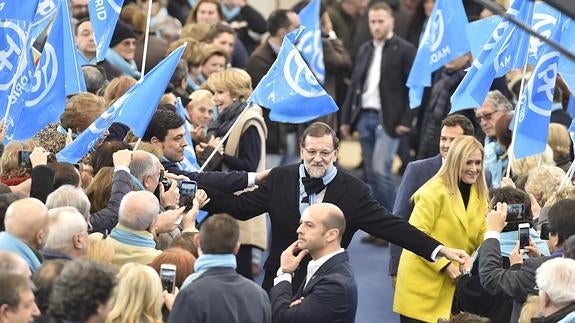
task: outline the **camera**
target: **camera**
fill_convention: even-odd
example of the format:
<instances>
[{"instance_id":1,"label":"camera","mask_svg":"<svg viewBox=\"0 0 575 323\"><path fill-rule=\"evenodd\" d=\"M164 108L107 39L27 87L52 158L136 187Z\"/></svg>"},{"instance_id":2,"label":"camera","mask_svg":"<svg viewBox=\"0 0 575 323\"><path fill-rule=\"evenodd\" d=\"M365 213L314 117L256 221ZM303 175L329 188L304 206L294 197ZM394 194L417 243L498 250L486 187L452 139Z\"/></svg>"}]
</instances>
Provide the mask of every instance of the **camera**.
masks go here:
<instances>
[{"instance_id":1,"label":"camera","mask_svg":"<svg viewBox=\"0 0 575 323\"><path fill-rule=\"evenodd\" d=\"M549 240L550 228L550 223L546 222L547 223L542 223L541 226L540 238L543 240Z\"/></svg>"},{"instance_id":2,"label":"camera","mask_svg":"<svg viewBox=\"0 0 575 323\"><path fill-rule=\"evenodd\" d=\"M197 183L194 181L181 181L179 184L180 199L179 204L181 206L186 206L186 210L188 210L192 208L193 204L193 200L196 194L197 188Z\"/></svg>"},{"instance_id":3,"label":"camera","mask_svg":"<svg viewBox=\"0 0 575 323\"><path fill-rule=\"evenodd\" d=\"M530 235L529 231L530 227L529 223L520 223L518 227L519 250L524 251L526 251L525 247L530 245L529 244L530 239Z\"/></svg>"},{"instance_id":4,"label":"camera","mask_svg":"<svg viewBox=\"0 0 575 323\"><path fill-rule=\"evenodd\" d=\"M525 222L525 208L524 204L507 204L507 209L506 222Z\"/></svg>"},{"instance_id":5,"label":"camera","mask_svg":"<svg viewBox=\"0 0 575 323\"><path fill-rule=\"evenodd\" d=\"M32 167L30 159L31 151L18 151L18 166L24 168L31 169Z\"/></svg>"},{"instance_id":6,"label":"camera","mask_svg":"<svg viewBox=\"0 0 575 323\"><path fill-rule=\"evenodd\" d=\"M164 191L165 192L169 190L171 185L171 181L168 178L164 177L159 181L163 185Z\"/></svg>"}]
</instances>

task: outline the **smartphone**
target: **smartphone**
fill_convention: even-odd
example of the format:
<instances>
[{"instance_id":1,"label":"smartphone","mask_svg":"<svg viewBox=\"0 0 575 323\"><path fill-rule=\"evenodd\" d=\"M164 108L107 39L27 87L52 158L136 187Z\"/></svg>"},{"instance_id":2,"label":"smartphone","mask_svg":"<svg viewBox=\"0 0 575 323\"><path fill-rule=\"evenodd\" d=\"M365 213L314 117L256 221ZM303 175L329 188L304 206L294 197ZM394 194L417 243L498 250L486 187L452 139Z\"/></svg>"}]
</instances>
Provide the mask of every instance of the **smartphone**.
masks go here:
<instances>
[{"instance_id":1,"label":"smartphone","mask_svg":"<svg viewBox=\"0 0 575 323\"><path fill-rule=\"evenodd\" d=\"M525 247L530 245L529 244L530 239L530 235L529 231L530 227L529 223L520 223L518 226L518 230L519 250L522 251L526 251Z\"/></svg>"},{"instance_id":2,"label":"smartphone","mask_svg":"<svg viewBox=\"0 0 575 323\"><path fill-rule=\"evenodd\" d=\"M551 225L547 222L541 224L540 238L543 240L549 240L550 226Z\"/></svg>"},{"instance_id":3,"label":"smartphone","mask_svg":"<svg viewBox=\"0 0 575 323\"><path fill-rule=\"evenodd\" d=\"M32 169L31 168L30 154L33 152L29 151L18 151L18 163L19 167Z\"/></svg>"},{"instance_id":4,"label":"smartphone","mask_svg":"<svg viewBox=\"0 0 575 323\"><path fill-rule=\"evenodd\" d=\"M186 206L186 209L190 209L193 205L193 200L195 196L197 189L197 183L194 181L181 181L179 184L180 201L179 205L182 206Z\"/></svg>"},{"instance_id":5,"label":"smartphone","mask_svg":"<svg viewBox=\"0 0 575 323\"><path fill-rule=\"evenodd\" d=\"M175 286L176 270L176 266L173 264L161 264L160 271L160 277L162 285L163 290L167 290L168 292L169 293L173 293Z\"/></svg>"},{"instance_id":6,"label":"smartphone","mask_svg":"<svg viewBox=\"0 0 575 323\"><path fill-rule=\"evenodd\" d=\"M507 207L507 211L506 222L520 222L524 220L524 212L525 208L524 204L508 204Z\"/></svg>"}]
</instances>

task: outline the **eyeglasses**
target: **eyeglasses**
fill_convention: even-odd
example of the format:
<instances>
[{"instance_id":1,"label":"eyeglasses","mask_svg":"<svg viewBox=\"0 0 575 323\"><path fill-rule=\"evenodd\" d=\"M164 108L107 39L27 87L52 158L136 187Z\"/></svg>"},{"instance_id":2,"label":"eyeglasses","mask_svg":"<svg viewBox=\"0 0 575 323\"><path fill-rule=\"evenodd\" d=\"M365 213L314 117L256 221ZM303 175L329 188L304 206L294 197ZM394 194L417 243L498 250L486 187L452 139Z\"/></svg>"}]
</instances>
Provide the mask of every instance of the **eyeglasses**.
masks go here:
<instances>
[{"instance_id":1,"label":"eyeglasses","mask_svg":"<svg viewBox=\"0 0 575 323\"><path fill-rule=\"evenodd\" d=\"M494 112L485 113L482 115L476 115L476 118L478 122L481 122L483 118L484 119L486 120L484 121L488 121L492 119L494 113L499 112L497 111L492 111Z\"/></svg>"},{"instance_id":2,"label":"eyeglasses","mask_svg":"<svg viewBox=\"0 0 575 323\"><path fill-rule=\"evenodd\" d=\"M335 150L335 149L330 151L324 150L317 151L313 149L308 149L304 147L302 147L302 148L307 156L311 157L315 157L318 153L320 156L320 157L326 159L330 157L331 155Z\"/></svg>"}]
</instances>

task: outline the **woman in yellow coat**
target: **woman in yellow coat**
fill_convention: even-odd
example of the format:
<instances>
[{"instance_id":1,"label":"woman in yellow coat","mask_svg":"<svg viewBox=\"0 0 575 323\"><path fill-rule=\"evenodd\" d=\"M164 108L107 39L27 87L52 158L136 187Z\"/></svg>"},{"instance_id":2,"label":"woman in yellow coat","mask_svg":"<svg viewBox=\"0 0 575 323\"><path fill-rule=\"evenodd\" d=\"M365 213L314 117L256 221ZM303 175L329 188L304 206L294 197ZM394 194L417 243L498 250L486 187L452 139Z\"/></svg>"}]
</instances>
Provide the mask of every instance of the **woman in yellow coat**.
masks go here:
<instances>
[{"instance_id":1,"label":"woman in yellow coat","mask_svg":"<svg viewBox=\"0 0 575 323\"><path fill-rule=\"evenodd\" d=\"M461 136L453 141L446 158L437 174L419 189L413 196L414 208L410 218L410 223L439 241L444 245L464 250L471 255L482 243L486 227L485 216L488 205L488 192L483 169L484 152L481 143L471 136ZM393 307L394 311L401 315L401 322L437 322L438 318L450 318L455 288L454 280L460 276L463 269L459 265L443 258L430 262L404 249L400 259Z\"/></svg>"}]
</instances>

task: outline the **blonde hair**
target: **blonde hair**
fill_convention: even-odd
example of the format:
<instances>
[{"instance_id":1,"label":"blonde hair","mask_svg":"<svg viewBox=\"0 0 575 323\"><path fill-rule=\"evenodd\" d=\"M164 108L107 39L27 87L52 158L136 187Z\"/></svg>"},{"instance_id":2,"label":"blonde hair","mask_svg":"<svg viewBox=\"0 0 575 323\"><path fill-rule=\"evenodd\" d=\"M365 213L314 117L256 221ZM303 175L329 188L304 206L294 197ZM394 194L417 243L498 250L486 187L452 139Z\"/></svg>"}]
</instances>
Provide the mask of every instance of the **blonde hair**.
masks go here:
<instances>
[{"instance_id":1,"label":"blonde hair","mask_svg":"<svg viewBox=\"0 0 575 323\"><path fill-rule=\"evenodd\" d=\"M533 194L539 205L544 206L549 198L559 187L562 179L565 175L565 172L559 167L547 165L543 165L535 168L529 171L527 180L525 184L525 191L530 194Z\"/></svg>"},{"instance_id":2,"label":"blonde hair","mask_svg":"<svg viewBox=\"0 0 575 323\"><path fill-rule=\"evenodd\" d=\"M463 135L454 140L447 154L445 161L438 172L433 178L440 178L446 186L449 192L460 195L458 185L460 179L460 173L466 164L468 158L475 150L479 150L483 160L484 154L483 146L478 140L471 136ZM476 182L479 199L487 201L488 197L488 190L485 178L484 168L482 167L481 173Z\"/></svg>"},{"instance_id":3,"label":"blonde hair","mask_svg":"<svg viewBox=\"0 0 575 323\"><path fill-rule=\"evenodd\" d=\"M529 171L539 166L547 165L550 166L554 166L555 164L553 157L553 151L547 144L545 151L539 154L534 155L519 159L516 159L513 154L511 149L508 150L509 154L509 160L511 165L511 169L514 175L518 176L529 173Z\"/></svg>"},{"instance_id":4,"label":"blonde hair","mask_svg":"<svg viewBox=\"0 0 575 323\"><path fill-rule=\"evenodd\" d=\"M569 185L561 188L553 192L551 196L549 197L545 203L544 207L551 207L557 202L564 199L575 199L575 187L570 184Z\"/></svg>"},{"instance_id":5,"label":"blonde hair","mask_svg":"<svg viewBox=\"0 0 575 323\"><path fill-rule=\"evenodd\" d=\"M111 300L111 309L105 322L139 323L137 322L158 323L162 323L162 316L161 309L163 304L162 287L160 279L158 275L154 269L145 265L134 263L128 263L122 266L117 276L118 282Z\"/></svg>"},{"instance_id":6,"label":"blonde hair","mask_svg":"<svg viewBox=\"0 0 575 323\"><path fill-rule=\"evenodd\" d=\"M111 105L113 103L132 87L137 81L133 77L124 75L115 78L111 80L104 90L104 94L103 96L107 103L107 105Z\"/></svg>"},{"instance_id":7,"label":"blonde hair","mask_svg":"<svg viewBox=\"0 0 575 323\"><path fill-rule=\"evenodd\" d=\"M204 85L213 92L217 90L222 91L229 91L233 99L236 98L243 102L249 97L252 92L252 85L251 78L246 71L238 68L229 68L222 71L211 74Z\"/></svg>"},{"instance_id":8,"label":"blonde hair","mask_svg":"<svg viewBox=\"0 0 575 323\"><path fill-rule=\"evenodd\" d=\"M180 36L182 38L192 38L196 40L200 40L204 38L207 34L211 28L209 24L203 23L188 23L183 26Z\"/></svg>"},{"instance_id":9,"label":"blonde hair","mask_svg":"<svg viewBox=\"0 0 575 323\"><path fill-rule=\"evenodd\" d=\"M182 45L186 43L187 45L182 55L181 59L185 60L188 66L196 66L196 67L201 65L202 51L202 45L197 39L189 37L183 37L171 43L170 44L166 51L166 56Z\"/></svg>"},{"instance_id":10,"label":"blonde hair","mask_svg":"<svg viewBox=\"0 0 575 323\"><path fill-rule=\"evenodd\" d=\"M556 161L562 157L570 158L570 148L572 144L567 128L563 125L558 123L550 123L549 128L548 138L547 142L553 152L553 156L555 161Z\"/></svg>"},{"instance_id":11,"label":"blonde hair","mask_svg":"<svg viewBox=\"0 0 575 323\"><path fill-rule=\"evenodd\" d=\"M106 208L111 195L112 181L113 177L114 167L102 167L96 174L90 184L86 190L86 194L90 202L91 207L90 212L94 213Z\"/></svg>"},{"instance_id":12,"label":"blonde hair","mask_svg":"<svg viewBox=\"0 0 575 323\"><path fill-rule=\"evenodd\" d=\"M106 101L101 97L87 92L83 92L73 96L67 101L64 112L61 114L60 119L61 126L65 129L71 129L80 133L90 126L90 124L100 116L106 110Z\"/></svg>"},{"instance_id":13,"label":"blonde hair","mask_svg":"<svg viewBox=\"0 0 575 323\"><path fill-rule=\"evenodd\" d=\"M213 93L208 90L204 89L200 89L195 91L190 94L189 99L190 100L187 106L188 107L195 107L195 104L206 100L212 100L213 102Z\"/></svg>"},{"instance_id":14,"label":"blonde hair","mask_svg":"<svg viewBox=\"0 0 575 323\"><path fill-rule=\"evenodd\" d=\"M21 177L29 173L29 170L25 168L19 166L18 161L18 151L32 151L38 144L34 141L30 140L28 141L10 141L5 147L1 157L0 158L0 169L2 177L4 178Z\"/></svg>"},{"instance_id":15,"label":"blonde hair","mask_svg":"<svg viewBox=\"0 0 575 323\"><path fill-rule=\"evenodd\" d=\"M112 244L106 240L101 238L101 234L91 234L89 237L90 240L85 257L85 259L91 261L107 265L112 265L112 261L115 255L115 250Z\"/></svg>"},{"instance_id":16,"label":"blonde hair","mask_svg":"<svg viewBox=\"0 0 575 323\"><path fill-rule=\"evenodd\" d=\"M539 296L533 295L532 295L527 298L526 302L522 306L518 323L530 323L532 322L532 318L539 314L540 309L539 308Z\"/></svg>"}]
</instances>

